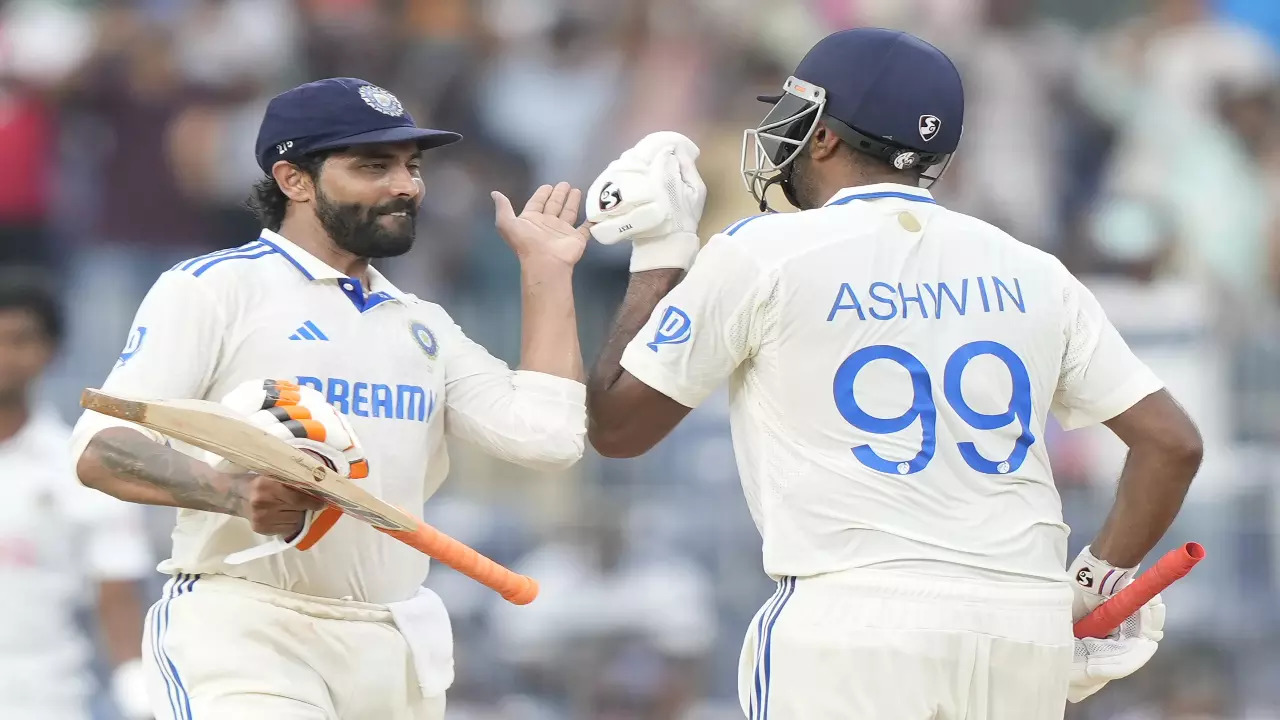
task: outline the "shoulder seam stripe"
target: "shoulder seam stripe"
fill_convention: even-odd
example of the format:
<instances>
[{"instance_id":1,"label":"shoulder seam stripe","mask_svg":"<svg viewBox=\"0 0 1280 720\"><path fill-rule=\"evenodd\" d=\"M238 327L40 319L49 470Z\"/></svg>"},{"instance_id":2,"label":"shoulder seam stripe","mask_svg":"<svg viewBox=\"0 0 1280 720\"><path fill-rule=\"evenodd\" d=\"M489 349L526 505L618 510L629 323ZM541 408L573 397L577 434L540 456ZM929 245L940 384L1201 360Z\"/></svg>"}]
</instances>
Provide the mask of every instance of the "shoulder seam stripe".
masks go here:
<instances>
[{"instance_id":1,"label":"shoulder seam stripe","mask_svg":"<svg viewBox=\"0 0 1280 720\"><path fill-rule=\"evenodd\" d=\"M292 264L309 280L315 280L314 276L294 258L277 245L264 237L259 239L261 243L271 248L274 252L278 253L287 259Z\"/></svg>"},{"instance_id":2,"label":"shoulder seam stripe","mask_svg":"<svg viewBox=\"0 0 1280 720\"><path fill-rule=\"evenodd\" d=\"M238 247L224 249L203 255L180 262L171 269L181 269L185 271L190 269L202 261L243 251L247 251L257 249L262 246L260 241L256 240Z\"/></svg>"},{"instance_id":3,"label":"shoulder seam stripe","mask_svg":"<svg viewBox=\"0 0 1280 720\"><path fill-rule=\"evenodd\" d=\"M775 213L764 213L762 214L753 216L740 220L730 226L722 233L726 235L731 236L752 221Z\"/></svg>"},{"instance_id":4,"label":"shoulder seam stripe","mask_svg":"<svg viewBox=\"0 0 1280 720\"><path fill-rule=\"evenodd\" d=\"M214 266L225 261L232 260L250 260L277 253L274 249L267 248L253 254L238 254L222 256L211 260L191 273L196 277L200 277L204 273Z\"/></svg>"}]
</instances>

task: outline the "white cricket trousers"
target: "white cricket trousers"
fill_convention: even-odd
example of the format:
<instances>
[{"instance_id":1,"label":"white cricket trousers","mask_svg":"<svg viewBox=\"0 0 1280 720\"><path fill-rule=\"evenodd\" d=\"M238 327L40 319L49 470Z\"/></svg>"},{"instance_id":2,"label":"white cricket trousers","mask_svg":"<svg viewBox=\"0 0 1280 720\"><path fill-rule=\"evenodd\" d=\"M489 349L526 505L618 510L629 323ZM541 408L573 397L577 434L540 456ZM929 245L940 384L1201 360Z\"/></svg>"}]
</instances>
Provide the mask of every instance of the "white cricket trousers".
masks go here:
<instances>
[{"instance_id":1,"label":"white cricket trousers","mask_svg":"<svg viewBox=\"0 0 1280 720\"><path fill-rule=\"evenodd\" d=\"M148 690L156 720L443 720L445 696L425 698L419 687L408 645L383 606L306 596L227 576L178 574L166 584L162 598L148 611L143 641Z\"/></svg>"},{"instance_id":2,"label":"white cricket trousers","mask_svg":"<svg viewBox=\"0 0 1280 720\"><path fill-rule=\"evenodd\" d=\"M858 570L804 578L783 577L775 593L752 620L740 656L739 697L748 720L1063 720L1073 649L1070 588L1065 584L987 583L872 570Z\"/></svg>"}]
</instances>

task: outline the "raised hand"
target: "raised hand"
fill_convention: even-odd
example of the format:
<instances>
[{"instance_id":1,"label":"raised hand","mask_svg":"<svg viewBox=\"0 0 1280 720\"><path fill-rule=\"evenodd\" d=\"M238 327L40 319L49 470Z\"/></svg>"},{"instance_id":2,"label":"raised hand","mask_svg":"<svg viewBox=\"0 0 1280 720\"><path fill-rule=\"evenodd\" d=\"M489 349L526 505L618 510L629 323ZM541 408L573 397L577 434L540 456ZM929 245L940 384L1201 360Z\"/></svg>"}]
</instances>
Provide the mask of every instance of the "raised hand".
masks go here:
<instances>
[{"instance_id":1,"label":"raised hand","mask_svg":"<svg viewBox=\"0 0 1280 720\"><path fill-rule=\"evenodd\" d=\"M572 266L581 258L590 234L589 222L575 228L573 223L577 219L581 201L581 191L564 182L554 185L541 185L530 198L519 215L515 214L510 201L501 193L494 191L491 195L495 203L495 224L500 234L522 262L530 260L550 260Z\"/></svg>"}]
</instances>

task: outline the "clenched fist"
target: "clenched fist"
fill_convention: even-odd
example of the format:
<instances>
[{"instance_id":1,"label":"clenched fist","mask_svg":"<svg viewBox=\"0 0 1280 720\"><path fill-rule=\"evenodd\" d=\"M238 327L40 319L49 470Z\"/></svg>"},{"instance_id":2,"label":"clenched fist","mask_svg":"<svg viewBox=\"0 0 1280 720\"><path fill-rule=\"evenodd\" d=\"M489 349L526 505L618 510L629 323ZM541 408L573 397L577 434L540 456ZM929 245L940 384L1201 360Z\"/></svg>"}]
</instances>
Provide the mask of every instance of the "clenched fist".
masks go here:
<instances>
[{"instance_id":1,"label":"clenched fist","mask_svg":"<svg viewBox=\"0 0 1280 720\"><path fill-rule=\"evenodd\" d=\"M242 476L239 494L241 501L237 506L238 515L248 520L255 532L264 535L278 535L290 541L302 528L308 511L320 510L325 504L320 500L308 494L292 488L268 477L250 473Z\"/></svg>"}]
</instances>

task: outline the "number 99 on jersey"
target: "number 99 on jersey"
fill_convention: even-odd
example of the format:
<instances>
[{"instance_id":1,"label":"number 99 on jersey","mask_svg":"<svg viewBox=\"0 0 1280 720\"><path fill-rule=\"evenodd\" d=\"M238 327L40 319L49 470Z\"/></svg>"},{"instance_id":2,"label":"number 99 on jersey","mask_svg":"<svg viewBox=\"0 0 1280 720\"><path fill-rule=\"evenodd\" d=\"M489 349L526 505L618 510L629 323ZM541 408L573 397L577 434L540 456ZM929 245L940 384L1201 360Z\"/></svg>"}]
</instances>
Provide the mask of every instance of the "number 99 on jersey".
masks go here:
<instances>
[{"instance_id":1,"label":"number 99 on jersey","mask_svg":"<svg viewBox=\"0 0 1280 720\"><path fill-rule=\"evenodd\" d=\"M911 460L891 460L880 456L867 443L851 448L855 458L866 467L880 472L903 475L915 474L928 466L936 451L937 405L934 398L932 376L919 359L903 348L886 345L876 345L862 348L848 356L837 369L833 382L833 392L836 408L847 423L863 432L880 435L892 434L908 428L918 420L921 424L921 448ZM1023 361L1008 346L992 341L976 341L963 345L950 355L943 369L943 393L946 403L963 422L977 431L994 431L1018 422L1020 431L1007 458L991 459L981 455L973 442L961 442L957 444L961 456L970 468L984 474L1005 474L1016 471L1025 460L1029 447L1036 441L1031 426L1033 417L1029 374ZM908 371L914 396L908 409L898 417L882 418L870 415L860 407L854 393L854 383L858 374L870 363L877 360L896 362ZM976 411L966 402L962 392L962 379L966 368L973 359L983 355L993 356L1006 366L1013 383L1007 411L990 415Z\"/></svg>"}]
</instances>

